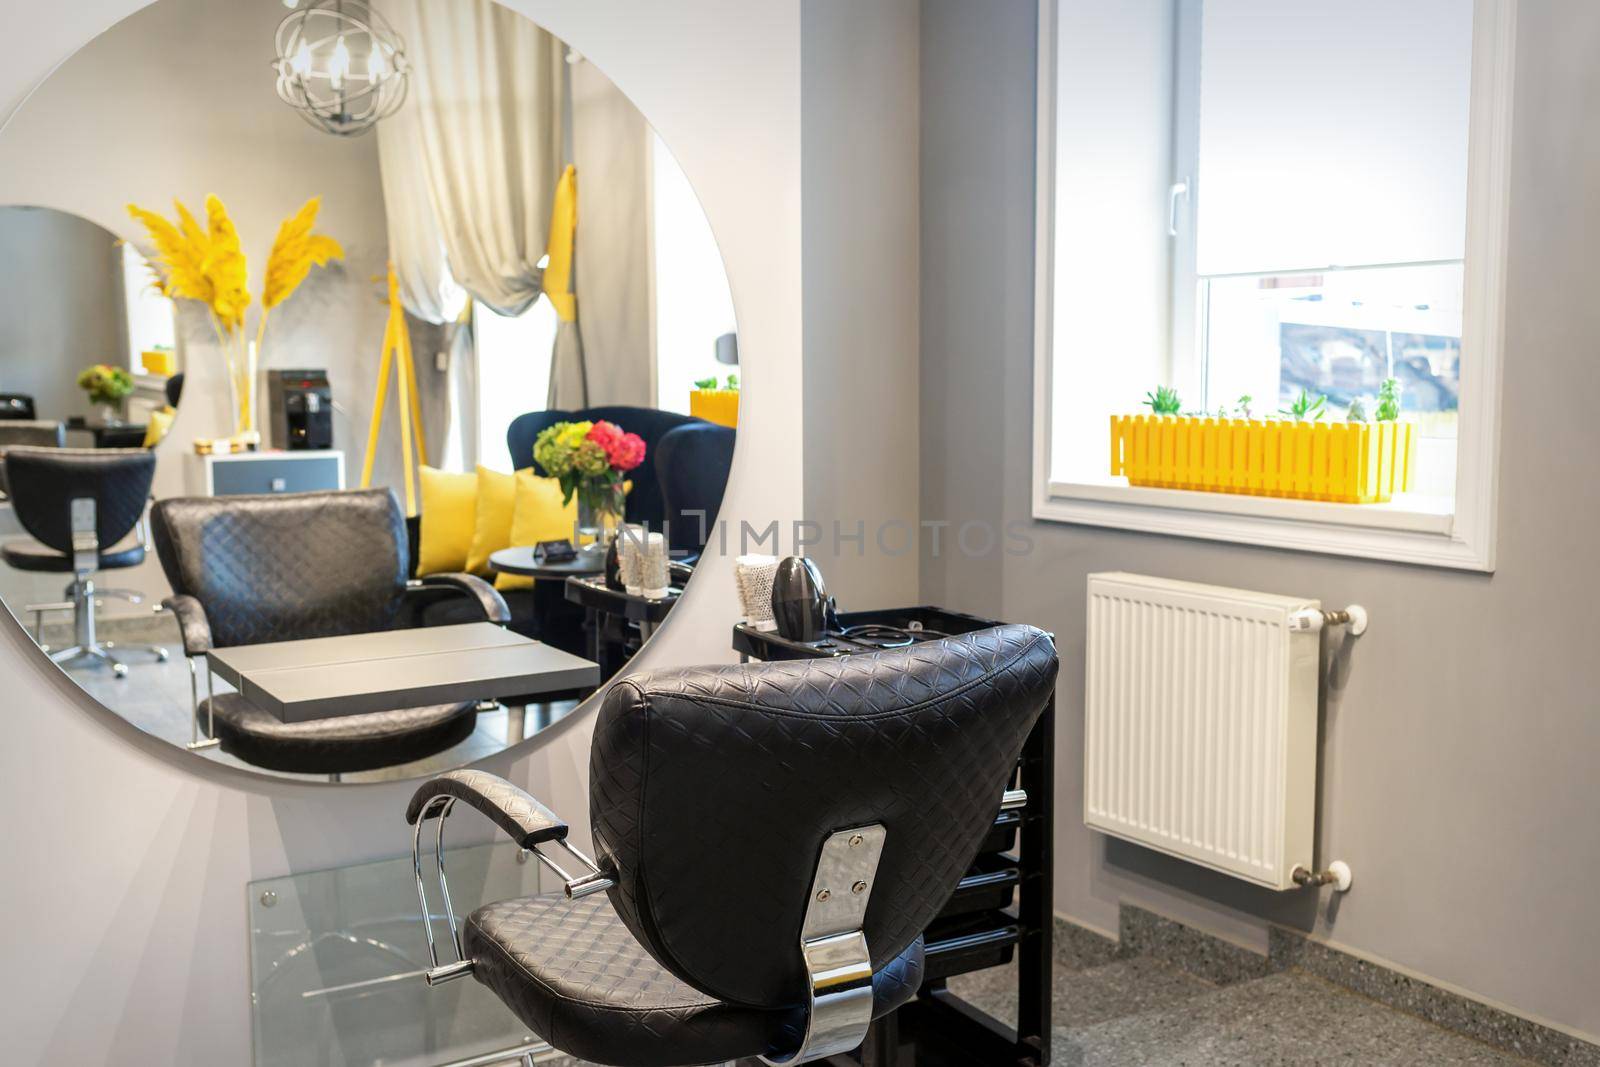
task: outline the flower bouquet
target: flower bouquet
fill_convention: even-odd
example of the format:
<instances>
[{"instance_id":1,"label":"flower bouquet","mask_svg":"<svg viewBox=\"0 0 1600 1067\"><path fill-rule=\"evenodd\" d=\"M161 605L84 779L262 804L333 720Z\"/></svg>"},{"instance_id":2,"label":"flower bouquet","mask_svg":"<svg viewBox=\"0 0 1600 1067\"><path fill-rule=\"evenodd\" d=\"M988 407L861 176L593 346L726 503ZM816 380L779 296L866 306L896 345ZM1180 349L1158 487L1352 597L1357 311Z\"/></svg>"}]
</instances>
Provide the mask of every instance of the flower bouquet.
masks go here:
<instances>
[{"instance_id":1,"label":"flower bouquet","mask_svg":"<svg viewBox=\"0 0 1600 1067\"><path fill-rule=\"evenodd\" d=\"M637 434L625 432L615 424L603 420L556 423L540 433L534 444L534 459L547 475L557 479L563 491L563 504L577 497L579 506L579 534L593 538L604 550L622 519L625 501L624 474L637 468L645 459L646 445Z\"/></svg>"},{"instance_id":2,"label":"flower bouquet","mask_svg":"<svg viewBox=\"0 0 1600 1067\"><path fill-rule=\"evenodd\" d=\"M134 380L129 370L105 364L97 364L84 369L76 379L77 386L86 392L91 403L104 407L106 421L111 421L115 416L114 408L134 391Z\"/></svg>"}]
</instances>

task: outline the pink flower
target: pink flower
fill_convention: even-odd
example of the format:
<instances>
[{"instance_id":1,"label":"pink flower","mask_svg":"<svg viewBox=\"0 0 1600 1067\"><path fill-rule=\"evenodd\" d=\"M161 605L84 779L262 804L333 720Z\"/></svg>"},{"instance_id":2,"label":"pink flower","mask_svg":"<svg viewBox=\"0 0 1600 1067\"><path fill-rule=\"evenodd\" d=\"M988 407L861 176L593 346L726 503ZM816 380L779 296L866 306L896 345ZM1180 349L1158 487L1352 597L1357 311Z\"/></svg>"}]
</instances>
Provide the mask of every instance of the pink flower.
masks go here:
<instances>
[{"instance_id":1,"label":"pink flower","mask_svg":"<svg viewBox=\"0 0 1600 1067\"><path fill-rule=\"evenodd\" d=\"M623 432L620 427L607 421L599 420L594 423L586 436L588 440L599 444L606 452L609 457L621 439Z\"/></svg>"},{"instance_id":2,"label":"pink flower","mask_svg":"<svg viewBox=\"0 0 1600 1067\"><path fill-rule=\"evenodd\" d=\"M646 453L646 444L640 436L634 433L626 433L621 436L616 448L608 451L613 466L620 471L630 471L638 467L644 460Z\"/></svg>"},{"instance_id":3,"label":"pink flower","mask_svg":"<svg viewBox=\"0 0 1600 1067\"><path fill-rule=\"evenodd\" d=\"M620 471L629 471L639 466L645 457L646 445L636 433L625 433L618 425L603 420L595 422L589 431L586 439L599 445L605 452L612 467Z\"/></svg>"}]
</instances>

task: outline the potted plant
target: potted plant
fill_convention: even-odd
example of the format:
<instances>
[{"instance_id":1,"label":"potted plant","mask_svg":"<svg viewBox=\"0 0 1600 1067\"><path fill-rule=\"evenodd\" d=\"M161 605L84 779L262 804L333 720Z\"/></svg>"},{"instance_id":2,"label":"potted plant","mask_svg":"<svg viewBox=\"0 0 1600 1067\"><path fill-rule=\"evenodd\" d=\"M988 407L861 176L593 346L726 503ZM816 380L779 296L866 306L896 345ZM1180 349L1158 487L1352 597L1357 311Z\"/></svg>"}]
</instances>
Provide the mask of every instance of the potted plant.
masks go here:
<instances>
[{"instance_id":1,"label":"potted plant","mask_svg":"<svg viewBox=\"0 0 1600 1067\"><path fill-rule=\"evenodd\" d=\"M563 491L563 504L577 497L579 506L578 535L591 540L591 549L603 555L623 518L626 487L624 475L638 467L646 456L646 445L642 438L608 421L557 422L537 435L532 456L547 475L557 479Z\"/></svg>"},{"instance_id":2,"label":"potted plant","mask_svg":"<svg viewBox=\"0 0 1600 1067\"><path fill-rule=\"evenodd\" d=\"M105 364L97 364L84 369L76 379L77 386L86 392L91 403L99 407L101 420L109 425L120 420L120 406L122 401L134 391L134 381L130 372L123 368Z\"/></svg>"},{"instance_id":3,"label":"potted plant","mask_svg":"<svg viewBox=\"0 0 1600 1067\"><path fill-rule=\"evenodd\" d=\"M1252 417L1250 396L1241 397L1231 417L1224 408L1215 415L1183 414L1177 391L1161 385L1147 394L1143 403L1152 414L1111 416L1111 471L1137 486L1354 503L1384 503L1410 486L1418 437L1412 424L1400 419L1400 383L1391 377L1380 387L1372 421L1367 421L1365 401L1353 401L1343 422L1328 420L1327 397L1303 389L1277 416Z\"/></svg>"},{"instance_id":4,"label":"potted plant","mask_svg":"<svg viewBox=\"0 0 1600 1067\"><path fill-rule=\"evenodd\" d=\"M713 376L695 381L690 396L690 415L729 427L736 427L738 419L740 381L738 374L728 374L724 385L719 387L717 377Z\"/></svg>"}]
</instances>

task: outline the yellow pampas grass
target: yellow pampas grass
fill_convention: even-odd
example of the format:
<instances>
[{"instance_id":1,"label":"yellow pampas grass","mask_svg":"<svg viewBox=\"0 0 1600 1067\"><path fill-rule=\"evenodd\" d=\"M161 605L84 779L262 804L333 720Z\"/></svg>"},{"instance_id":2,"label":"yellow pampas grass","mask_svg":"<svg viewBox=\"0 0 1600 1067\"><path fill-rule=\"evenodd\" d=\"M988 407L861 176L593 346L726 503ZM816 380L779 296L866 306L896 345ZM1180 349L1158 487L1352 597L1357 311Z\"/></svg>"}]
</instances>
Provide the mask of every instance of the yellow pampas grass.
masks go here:
<instances>
[{"instance_id":1,"label":"yellow pampas grass","mask_svg":"<svg viewBox=\"0 0 1600 1067\"><path fill-rule=\"evenodd\" d=\"M221 200L213 194L206 199L209 273L214 280L215 289L212 300L212 309L228 334L242 329L251 299L248 289L247 263L238 233Z\"/></svg>"},{"instance_id":2,"label":"yellow pampas grass","mask_svg":"<svg viewBox=\"0 0 1600 1067\"><path fill-rule=\"evenodd\" d=\"M269 256L262 298L263 308L271 309L290 297L307 276L313 266L325 266L330 260L343 258L343 248L334 238L313 232L321 201L319 197L313 197L305 203L299 211L281 224Z\"/></svg>"},{"instance_id":3,"label":"yellow pampas grass","mask_svg":"<svg viewBox=\"0 0 1600 1067\"><path fill-rule=\"evenodd\" d=\"M144 225L156 250L156 287L167 297L193 300L207 307L228 367L230 385L235 397L236 431L253 431L253 380L270 310L290 298L312 269L344 256L342 248L335 239L312 231L320 208L320 198L312 198L280 226L269 257L262 293L256 344L248 347L243 330L252 300L248 285L248 265L239 233L221 199L211 194L205 200L206 220L204 227L183 202L174 200L176 222L130 203L129 215Z\"/></svg>"}]
</instances>

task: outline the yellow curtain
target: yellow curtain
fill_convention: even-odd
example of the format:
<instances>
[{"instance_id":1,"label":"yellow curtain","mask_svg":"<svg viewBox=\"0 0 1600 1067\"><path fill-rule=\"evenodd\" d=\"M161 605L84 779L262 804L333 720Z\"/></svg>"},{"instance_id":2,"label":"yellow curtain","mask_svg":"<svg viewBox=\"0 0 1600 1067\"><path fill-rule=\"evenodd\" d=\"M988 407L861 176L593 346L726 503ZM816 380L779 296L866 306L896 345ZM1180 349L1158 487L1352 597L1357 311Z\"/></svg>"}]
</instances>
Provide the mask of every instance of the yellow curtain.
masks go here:
<instances>
[{"instance_id":1,"label":"yellow curtain","mask_svg":"<svg viewBox=\"0 0 1600 1067\"><path fill-rule=\"evenodd\" d=\"M547 262L543 272L543 288L558 316L559 321L553 349L547 408L559 410L580 409L589 405L583 349L577 323L577 298L573 290L573 262L578 211L575 168L569 163L559 180L553 203Z\"/></svg>"}]
</instances>

